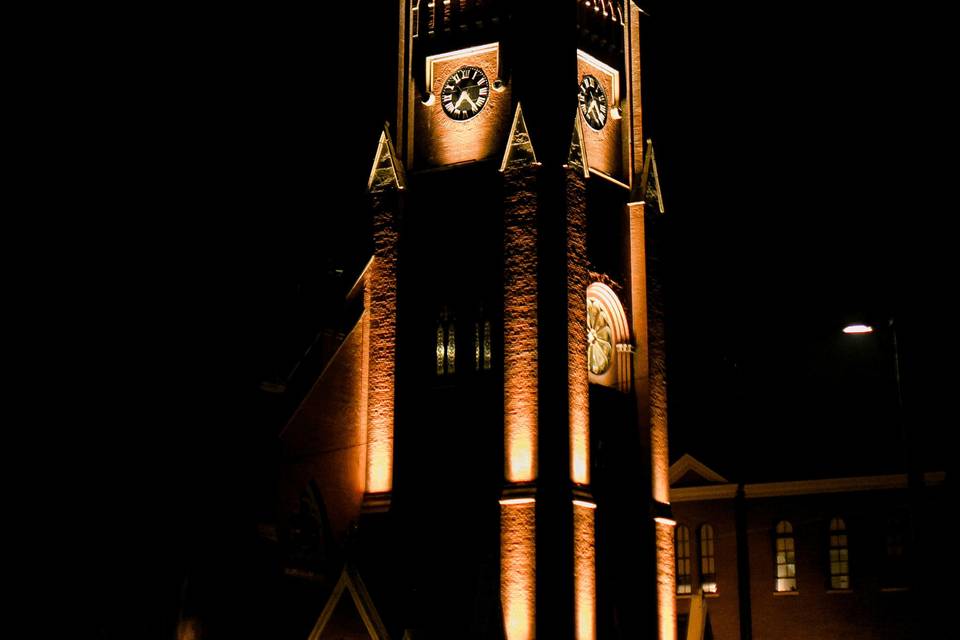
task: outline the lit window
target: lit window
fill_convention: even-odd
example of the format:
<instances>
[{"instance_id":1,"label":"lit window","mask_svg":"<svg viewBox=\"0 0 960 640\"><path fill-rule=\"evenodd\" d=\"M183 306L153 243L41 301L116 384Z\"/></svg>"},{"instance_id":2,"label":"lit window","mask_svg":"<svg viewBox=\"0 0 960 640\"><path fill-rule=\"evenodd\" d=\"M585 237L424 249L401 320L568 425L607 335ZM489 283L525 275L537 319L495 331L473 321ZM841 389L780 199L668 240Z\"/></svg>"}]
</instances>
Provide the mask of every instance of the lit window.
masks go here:
<instances>
[{"instance_id":1,"label":"lit window","mask_svg":"<svg viewBox=\"0 0 960 640\"><path fill-rule=\"evenodd\" d=\"M450 30L451 20L451 0L443 0L443 9L442 20L445 25L445 30Z\"/></svg>"},{"instance_id":2,"label":"lit window","mask_svg":"<svg viewBox=\"0 0 960 640\"><path fill-rule=\"evenodd\" d=\"M447 373L451 374L455 372L455 359L456 351L455 326L452 321L448 324L447 331Z\"/></svg>"},{"instance_id":3,"label":"lit window","mask_svg":"<svg viewBox=\"0 0 960 640\"><path fill-rule=\"evenodd\" d=\"M491 367L492 359L491 328L490 321L484 321L483 344L483 369L488 371Z\"/></svg>"},{"instance_id":4,"label":"lit window","mask_svg":"<svg viewBox=\"0 0 960 640\"><path fill-rule=\"evenodd\" d=\"M417 38L419 30L419 10L420 0L413 0L411 10L411 18L412 34L412 38Z\"/></svg>"},{"instance_id":5,"label":"lit window","mask_svg":"<svg viewBox=\"0 0 960 640\"><path fill-rule=\"evenodd\" d=\"M711 525L706 524L701 526L699 531L700 567L700 580L701 588L704 593L717 593L717 586L714 531Z\"/></svg>"},{"instance_id":6,"label":"lit window","mask_svg":"<svg viewBox=\"0 0 960 640\"><path fill-rule=\"evenodd\" d=\"M830 576L832 589L849 589L849 574L848 537L845 522L840 518L835 518L830 521Z\"/></svg>"},{"instance_id":7,"label":"lit window","mask_svg":"<svg viewBox=\"0 0 960 640\"><path fill-rule=\"evenodd\" d=\"M690 533L688 528L683 525L676 526L675 541L676 563L676 594L692 594L691 566Z\"/></svg>"},{"instance_id":8,"label":"lit window","mask_svg":"<svg viewBox=\"0 0 960 640\"><path fill-rule=\"evenodd\" d=\"M456 353L455 319L450 315L444 312L437 324L436 333L436 375L441 376L455 373Z\"/></svg>"},{"instance_id":9,"label":"lit window","mask_svg":"<svg viewBox=\"0 0 960 640\"><path fill-rule=\"evenodd\" d=\"M597 299L587 298L587 351L589 372L595 375L602 375L608 371L612 363L614 337L609 316L605 308Z\"/></svg>"},{"instance_id":10,"label":"lit window","mask_svg":"<svg viewBox=\"0 0 960 640\"><path fill-rule=\"evenodd\" d=\"M487 371L491 369L492 358L491 339L491 324L489 320L484 320L474 323L474 368L476 372L482 370Z\"/></svg>"},{"instance_id":11,"label":"lit window","mask_svg":"<svg viewBox=\"0 0 960 640\"><path fill-rule=\"evenodd\" d=\"M445 333L443 323L438 323L436 333L436 372L438 376L445 374Z\"/></svg>"},{"instance_id":12,"label":"lit window","mask_svg":"<svg viewBox=\"0 0 960 640\"><path fill-rule=\"evenodd\" d=\"M786 521L781 521L776 526L775 548L776 552L776 592L789 592L797 590L795 547L792 525Z\"/></svg>"}]
</instances>

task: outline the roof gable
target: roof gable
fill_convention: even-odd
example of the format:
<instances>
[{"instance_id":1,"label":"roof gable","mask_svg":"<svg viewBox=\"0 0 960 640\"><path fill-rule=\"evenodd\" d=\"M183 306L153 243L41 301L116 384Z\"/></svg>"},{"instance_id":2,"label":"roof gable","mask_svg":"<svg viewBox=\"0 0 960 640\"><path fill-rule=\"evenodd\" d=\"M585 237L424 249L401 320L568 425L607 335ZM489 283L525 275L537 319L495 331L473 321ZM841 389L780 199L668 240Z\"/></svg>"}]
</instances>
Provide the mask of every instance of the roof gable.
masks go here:
<instances>
[{"instance_id":1,"label":"roof gable","mask_svg":"<svg viewBox=\"0 0 960 640\"><path fill-rule=\"evenodd\" d=\"M311 633L308 640L320 640L324 630L329 623L339 602L345 591L349 593L354 605L371 640L389 640L390 637L364 583L356 569L348 563L344 568L338 581L332 592Z\"/></svg>"},{"instance_id":2,"label":"roof gable","mask_svg":"<svg viewBox=\"0 0 960 640\"><path fill-rule=\"evenodd\" d=\"M728 483L728 480L705 465L689 454L685 454L671 465L669 472L670 486L695 486L716 483Z\"/></svg>"}]
</instances>

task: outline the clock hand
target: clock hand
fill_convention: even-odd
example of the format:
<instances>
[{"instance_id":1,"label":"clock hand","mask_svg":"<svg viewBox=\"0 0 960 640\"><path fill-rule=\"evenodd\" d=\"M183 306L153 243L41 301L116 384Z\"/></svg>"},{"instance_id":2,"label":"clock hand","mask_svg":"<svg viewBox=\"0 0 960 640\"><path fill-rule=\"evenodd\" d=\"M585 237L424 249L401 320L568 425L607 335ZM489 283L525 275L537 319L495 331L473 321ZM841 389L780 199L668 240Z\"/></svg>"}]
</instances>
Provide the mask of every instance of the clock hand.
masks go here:
<instances>
[{"instance_id":1,"label":"clock hand","mask_svg":"<svg viewBox=\"0 0 960 640\"><path fill-rule=\"evenodd\" d=\"M476 110L476 105L469 96L468 91L464 90L460 95L457 102L456 107L458 109L460 108L460 104L465 100L469 102L472 109Z\"/></svg>"},{"instance_id":2,"label":"clock hand","mask_svg":"<svg viewBox=\"0 0 960 640\"><path fill-rule=\"evenodd\" d=\"M594 111L598 120L601 119L601 114L600 114L598 105L596 100L591 99L590 103L588 107L587 112Z\"/></svg>"}]
</instances>

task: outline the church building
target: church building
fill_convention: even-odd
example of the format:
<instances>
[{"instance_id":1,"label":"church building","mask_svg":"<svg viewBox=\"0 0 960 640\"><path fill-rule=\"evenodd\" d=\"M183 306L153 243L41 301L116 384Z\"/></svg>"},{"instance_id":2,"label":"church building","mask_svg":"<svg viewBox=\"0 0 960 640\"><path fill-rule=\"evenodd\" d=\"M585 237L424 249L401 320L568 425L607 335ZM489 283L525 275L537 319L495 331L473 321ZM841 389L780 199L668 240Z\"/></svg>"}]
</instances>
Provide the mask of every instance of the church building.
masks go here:
<instances>
[{"instance_id":1,"label":"church building","mask_svg":"<svg viewBox=\"0 0 960 640\"><path fill-rule=\"evenodd\" d=\"M636 3L607 0L401 0L396 4L396 80L386 86L372 75L358 84L365 99L396 101L396 109L371 153L369 181L371 256L343 302L348 319L341 342L281 434L280 519L293 523L288 536L305 551L286 571L303 582L303 634L312 638L480 638L582 640L611 637L676 638L675 524L671 513L662 312L656 255L658 220L664 212L653 148L643 128L642 37L648 18Z\"/></svg>"}]
</instances>

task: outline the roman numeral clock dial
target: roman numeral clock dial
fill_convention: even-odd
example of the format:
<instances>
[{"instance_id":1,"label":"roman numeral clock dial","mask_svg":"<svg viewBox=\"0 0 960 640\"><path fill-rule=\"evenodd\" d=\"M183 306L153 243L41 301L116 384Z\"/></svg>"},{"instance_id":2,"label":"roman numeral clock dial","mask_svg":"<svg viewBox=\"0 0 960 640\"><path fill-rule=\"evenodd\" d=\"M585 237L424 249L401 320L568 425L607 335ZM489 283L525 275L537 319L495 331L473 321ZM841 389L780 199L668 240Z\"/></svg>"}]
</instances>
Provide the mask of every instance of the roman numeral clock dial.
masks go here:
<instances>
[{"instance_id":1,"label":"roman numeral clock dial","mask_svg":"<svg viewBox=\"0 0 960 640\"><path fill-rule=\"evenodd\" d=\"M441 104L446 115L456 120L465 120L473 117L478 114L488 100L490 86L487 77L479 67L465 66L455 71L445 82L441 94Z\"/></svg>"},{"instance_id":2,"label":"roman numeral clock dial","mask_svg":"<svg viewBox=\"0 0 960 640\"><path fill-rule=\"evenodd\" d=\"M597 78L591 75L584 75L580 84L578 97L580 110L591 129L598 131L603 128L607 120L608 108L607 99L602 87Z\"/></svg>"}]
</instances>

